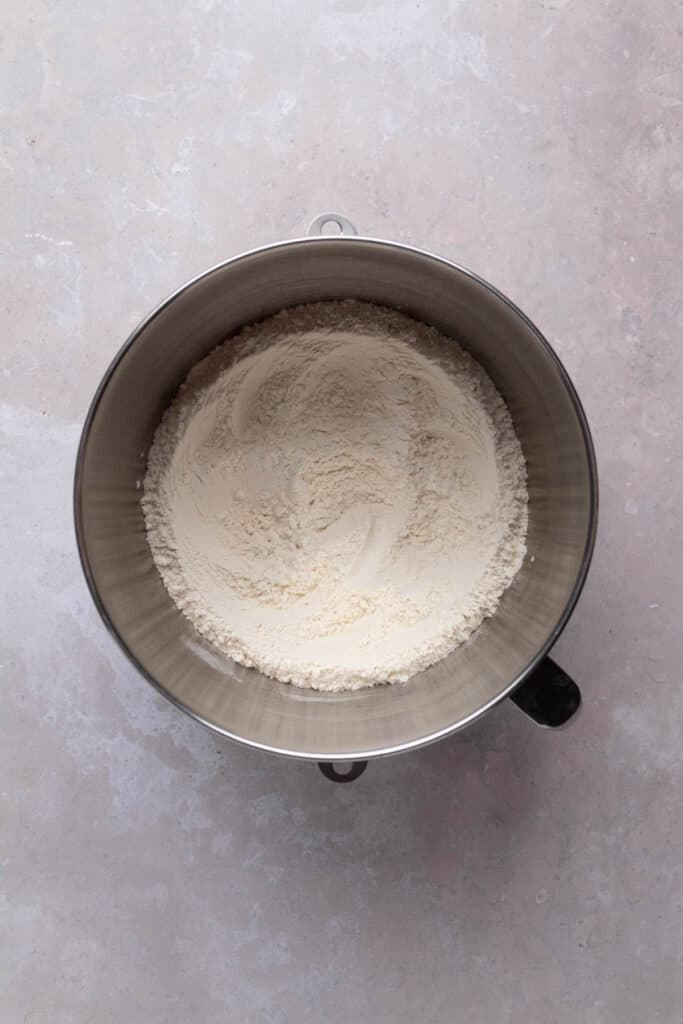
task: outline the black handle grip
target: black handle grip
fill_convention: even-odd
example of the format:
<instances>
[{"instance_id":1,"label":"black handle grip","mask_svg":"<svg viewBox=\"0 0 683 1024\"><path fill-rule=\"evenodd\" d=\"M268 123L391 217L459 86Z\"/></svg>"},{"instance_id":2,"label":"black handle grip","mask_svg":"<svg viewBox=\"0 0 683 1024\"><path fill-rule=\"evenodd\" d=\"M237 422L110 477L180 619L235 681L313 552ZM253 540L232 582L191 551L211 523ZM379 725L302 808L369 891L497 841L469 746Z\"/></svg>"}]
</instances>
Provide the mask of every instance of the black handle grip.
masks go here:
<instances>
[{"instance_id":1,"label":"black handle grip","mask_svg":"<svg viewBox=\"0 0 683 1024\"><path fill-rule=\"evenodd\" d=\"M368 761L359 761L357 762L352 762L348 771L340 772L336 769L334 763L330 762L318 762L318 766L323 775L331 781L341 783L351 782L357 779L366 769Z\"/></svg>"},{"instance_id":2,"label":"black handle grip","mask_svg":"<svg viewBox=\"0 0 683 1024\"><path fill-rule=\"evenodd\" d=\"M546 657L527 679L518 688L511 696L511 700L536 723L544 727L557 728L566 724L577 712L581 704L581 694L577 685L551 658Z\"/></svg>"}]
</instances>

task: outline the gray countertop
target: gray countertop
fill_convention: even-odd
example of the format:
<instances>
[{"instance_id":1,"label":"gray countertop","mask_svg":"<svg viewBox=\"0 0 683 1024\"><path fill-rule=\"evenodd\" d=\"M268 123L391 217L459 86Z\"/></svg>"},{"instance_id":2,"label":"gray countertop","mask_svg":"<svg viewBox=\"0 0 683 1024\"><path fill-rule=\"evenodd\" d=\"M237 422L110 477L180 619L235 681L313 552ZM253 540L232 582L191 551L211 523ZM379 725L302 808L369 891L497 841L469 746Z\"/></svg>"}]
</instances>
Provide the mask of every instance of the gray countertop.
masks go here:
<instances>
[{"instance_id":1,"label":"gray countertop","mask_svg":"<svg viewBox=\"0 0 683 1024\"><path fill-rule=\"evenodd\" d=\"M0 984L3 1024L139 1022L489 1022L557 1024L651 1024L681 1020L683 921L681 790L682 445L683 7L640 0L528 0L442 3L268 2L28 3L9 5L2 45L2 265L4 337L0 357L3 547L0 887ZM224 744L170 706L139 678L101 626L80 574L71 525L71 477L79 430L92 393L117 347L145 311L187 278L244 248L301 234L313 216L329 207L348 214L363 232L425 246L471 267L508 293L544 330L575 379L595 435L602 485L601 523L593 572L555 656L583 685L584 709L573 727L555 734L536 729L508 701L462 734L423 751L373 764L356 784L334 787L316 769Z\"/></svg>"}]
</instances>

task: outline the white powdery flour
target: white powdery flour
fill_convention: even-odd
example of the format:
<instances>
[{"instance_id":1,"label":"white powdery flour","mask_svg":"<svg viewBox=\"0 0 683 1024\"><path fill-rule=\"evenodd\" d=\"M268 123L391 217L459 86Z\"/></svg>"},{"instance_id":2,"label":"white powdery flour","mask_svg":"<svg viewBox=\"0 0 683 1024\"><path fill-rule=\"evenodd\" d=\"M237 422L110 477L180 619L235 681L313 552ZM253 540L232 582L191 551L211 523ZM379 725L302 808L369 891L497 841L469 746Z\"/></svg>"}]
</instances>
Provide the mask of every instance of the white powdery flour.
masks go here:
<instances>
[{"instance_id":1,"label":"white powdery flour","mask_svg":"<svg viewBox=\"0 0 683 1024\"><path fill-rule=\"evenodd\" d=\"M493 612L524 559L527 522L526 466L507 408L480 365L452 342L447 368L423 354L448 348L432 329L394 311L354 301L321 303L290 309L245 330L215 350L192 371L159 426L150 453L142 500L151 550L169 594L198 630L227 655L282 681L329 691L405 680L448 654Z\"/></svg>"}]
</instances>

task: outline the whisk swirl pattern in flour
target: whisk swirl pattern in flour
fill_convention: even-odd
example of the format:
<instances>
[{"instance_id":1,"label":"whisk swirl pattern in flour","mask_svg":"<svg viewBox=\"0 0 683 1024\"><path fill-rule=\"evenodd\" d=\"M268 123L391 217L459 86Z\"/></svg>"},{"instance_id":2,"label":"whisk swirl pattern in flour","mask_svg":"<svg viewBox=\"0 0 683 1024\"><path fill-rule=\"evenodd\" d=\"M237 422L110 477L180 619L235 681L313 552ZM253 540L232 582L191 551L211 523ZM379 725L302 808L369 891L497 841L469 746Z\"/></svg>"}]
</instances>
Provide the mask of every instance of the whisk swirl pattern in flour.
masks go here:
<instances>
[{"instance_id":1,"label":"whisk swirl pattern in flour","mask_svg":"<svg viewBox=\"0 0 683 1024\"><path fill-rule=\"evenodd\" d=\"M395 311L353 301L315 304L287 310L244 331L215 350L191 372L154 436L144 486L143 507L151 550L170 596L196 627L224 653L277 679L331 691L405 679L448 654L493 612L524 559L527 518L526 469L509 412L482 368L454 343L440 346L433 330ZM424 353L449 351L447 368Z\"/></svg>"}]
</instances>

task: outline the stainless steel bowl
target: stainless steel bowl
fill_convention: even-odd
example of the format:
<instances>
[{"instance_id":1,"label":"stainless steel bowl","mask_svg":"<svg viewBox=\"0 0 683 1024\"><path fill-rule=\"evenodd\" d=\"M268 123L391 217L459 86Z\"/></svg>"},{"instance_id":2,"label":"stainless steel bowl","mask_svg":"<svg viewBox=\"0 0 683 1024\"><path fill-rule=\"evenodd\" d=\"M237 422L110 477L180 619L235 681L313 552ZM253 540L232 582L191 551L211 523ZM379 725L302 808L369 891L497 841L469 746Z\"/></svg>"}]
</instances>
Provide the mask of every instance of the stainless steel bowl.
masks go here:
<instances>
[{"instance_id":1,"label":"stainless steel bowl","mask_svg":"<svg viewBox=\"0 0 683 1024\"><path fill-rule=\"evenodd\" d=\"M580 703L577 687L545 656L567 622L585 580L593 548L597 517L597 474L590 433L576 391L550 345L526 316L490 284L456 264L409 246L358 236L347 218L330 213L315 220L310 237L253 250L210 269L167 298L133 331L104 376L86 418L77 459L74 497L77 540L85 576L102 619L137 668L169 700L217 733L265 751L323 762L329 777L353 778L363 769L358 763L347 776L336 774L331 762L360 761L417 748L465 727L508 695L541 724L562 724ZM162 414L193 365L238 328L295 304L352 297L397 308L455 338L484 366L508 404L528 463L529 503L528 557L495 613L456 651L407 683L336 694L307 691L271 679L231 661L200 636L170 600L151 557L139 502L149 446ZM334 221L343 233L333 236L320 234L328 221Z\"/></svg>"}]
</instances>

